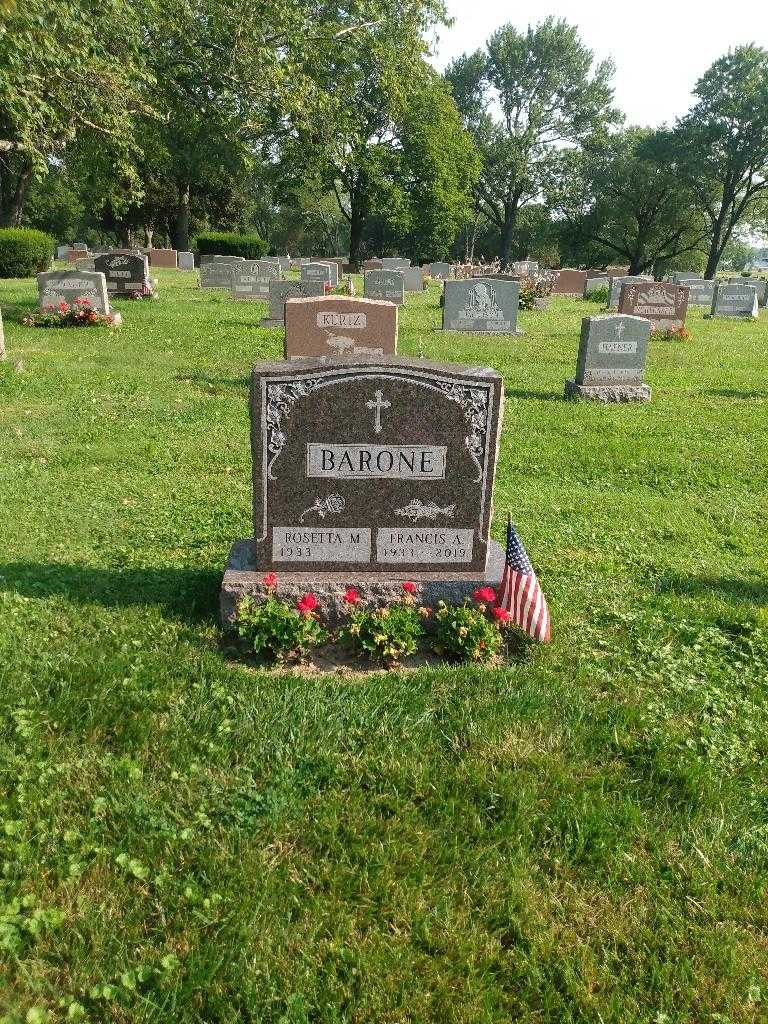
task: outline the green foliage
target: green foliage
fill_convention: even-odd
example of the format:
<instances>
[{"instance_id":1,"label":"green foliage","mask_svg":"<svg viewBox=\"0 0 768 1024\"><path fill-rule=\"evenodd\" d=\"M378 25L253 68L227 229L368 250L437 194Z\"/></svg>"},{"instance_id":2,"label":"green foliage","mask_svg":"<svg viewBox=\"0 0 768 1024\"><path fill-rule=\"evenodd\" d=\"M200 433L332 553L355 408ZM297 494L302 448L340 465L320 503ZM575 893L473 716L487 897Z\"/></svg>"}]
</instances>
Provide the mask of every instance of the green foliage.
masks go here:
<instances>
[{"instance_id":1,"label":"green foliage","mask_svg":"<svg viewBox=\"0 0 768 1024\"><path fill-rule=\"evenodd\" d=\"M246 642L248 649L258 657L268 661L299 661L314 649L326 642L329 635L322 627L315 614L301 612L271 593L260 603L248 596L244 597L238 605L236 628L239 635Z\"/></svg>"},{"instance_id":2,"label":"green foliage","mask_svg":"<svg viewBox=\"0 0 768 1024\"><path fill-rule=\"evenodd\" d=\"M41 231L30 229L0 228L0 278L19 278L32 276L49 268L54 252L55 243L53 238Z\"/></svg>"},{"instance_id":3,"label":"green foliage","mask_svg":"<svg viewBox=\"0 0 768 1024\"><path fill-rule=\"evenodd\" d=\"M454 659L485 663L491 662L497 659L502 646L502 637L500 629L496 623L489 620L484 610L467 602L462 605L448 605L442 601L435 614L438 623L433 642L433 647L436 653Z\"/></svg>"},{"instance_id":4,"label":"green foliage","mask_svg":"<svg viewBox=\"0 0 768 1024\"><path fill-rule=\"evenodd\" d=\"M606 286L600 288L594 289L585 297L588 301L596 303L602 306L606 307L608 303L610 295L610 288Z\"/></svg>"},{"instance_id":5,"label":"green foliage","mask_svg":"<svg viewBox=\"0 0 768 1024\"><path fill-rule=\"evenodd\" d=\"M257 234L240 234L229 232L208 232L198 234L194 241L194 250L198 256L203 255L222 255L241 256L249 260L256 260L268 254L269 244Z\"/></svg>"},{"instance_id":6,"label":"green foliage","mask_svg":"<svg viewBox=\"0 0 768 1024\"><path fill-rule=\"evenodd\" d=\"M397 664L402 658L416 653L423 630L421 614L411 601L405 601L377 609L359 608L351 609L339 638L350 646L352 650L369 658L378 660L389 666Z\"/></svg>"}]
</instances>

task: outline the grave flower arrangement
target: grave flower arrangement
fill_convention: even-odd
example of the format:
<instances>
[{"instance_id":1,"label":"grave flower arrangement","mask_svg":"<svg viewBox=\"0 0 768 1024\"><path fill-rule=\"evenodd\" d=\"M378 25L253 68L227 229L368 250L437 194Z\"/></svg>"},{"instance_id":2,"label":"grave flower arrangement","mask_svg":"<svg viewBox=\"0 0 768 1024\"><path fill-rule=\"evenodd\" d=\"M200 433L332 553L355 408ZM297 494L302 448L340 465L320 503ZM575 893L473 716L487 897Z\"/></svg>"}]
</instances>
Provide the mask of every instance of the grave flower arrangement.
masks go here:
<instances>
[{"instance_id":1,"label":"grave flower arrangement","mask_svg":"<svg viewBox=\"0 0 768 1024\"><path fill-rule=\"evenodd\" d=\"M115 326L120 322L117 315L113 313L106 314L96 311L91 305L89 300L83 297L74 300L72 304L61 302L58 306L50 305L39 311L30 314L22 320L24 325L35 327L78 327L101 326Z\"/></svg>"},{"instance_id":2,"label":"grave flower arrangement","mask_svg":"<svg viewBox=\"0 0 768 1024\"><path fill-rule=\"evenodd\" d=\"M522 277L520 284L520 292L519 307L522 310L545 309L552 294L556 278L553 274L543 273L535 276Z\"/></svg>"},{"instance_id":3,"label":"grave flower arrangement","mask_svg":"<svg viewBox=\"0 0 768 1024\"><path fill-rule=\"evenodd\" d=\"M153 285L151 280L145 278L140 289L135 289L128 293L119 297L122 298L131 299L133 300L152 299L156 298Z\"/></svg>"},{"instance_id":4,"label":"grave flower arrangement","mask_svg":"<svg viewBox=\"0 0 768 1024\"><path fill-rule=\"evenodd\" d=\"M658 329L653 323L651 326L651 334L656 338L661 340L678 341L687 341L692 340L692 333L684 326L674 328Z\"/></svg>"},{"instance_id":5,"label":"grave flower arrangement","mask_svg":"<svg viewBox=\"0 0 768 1024\"><path fill-rule=\"evenodd\" d=\"M315 593L304 594L294 606L276 596L277 575L269 572L262 580L267 589L267 599L260 604L248 595L241 600L238 609L237 631L252 653L265 660L274 662L301 661L312 651L326 642L331 635L321 626L317 610L319 603Z\"/></svg>"},{"instance_id":6,"label":"grave flower arrangement","mask_svg":"<svg viewBox=\"0 0 768 1024\"><path fill-rule=\"evenodd\" d=\"M467 660L479 663L485 663L498 660L503 642L502 629L508 625L510 617L506 610L496 606L496 594L492 587L484 587L475 591L472 602L466 601L461 605L450 605L440 601L436 614L437 626L433 648L435 652L454 660Z\"/></svg>"},{"instance_id":7,"label":"grave flower arrangement","mask_svg":"<svg viewBox=\"0 0 768 1024\"><path fill-rule=\"evenodd\" d=\"M381 661L388 667L394 667L402 658L416 653L423 631L422 619L430 614L428 609L416 607L415 593L417 589L415 584L406 581L402 586L402 598L388 606L371 609L360 605L359 593L353 589L348 590L345 598L348 608L347 621L339 633L339 639L357 654Z\"/></svg>"}]
</instances>

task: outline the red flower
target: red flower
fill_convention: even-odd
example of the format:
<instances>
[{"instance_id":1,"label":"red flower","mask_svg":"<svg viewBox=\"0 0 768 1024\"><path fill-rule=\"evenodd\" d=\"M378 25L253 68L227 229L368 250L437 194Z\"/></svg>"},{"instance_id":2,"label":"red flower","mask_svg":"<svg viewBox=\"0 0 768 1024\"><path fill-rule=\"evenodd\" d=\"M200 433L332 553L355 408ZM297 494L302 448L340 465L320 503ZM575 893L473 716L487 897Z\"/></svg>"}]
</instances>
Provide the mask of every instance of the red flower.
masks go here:
<instances>
[{"instance_id":1,"label":"red flower","mask_svg":"<svg viewBox=\"0 0 768 1024\"><path fill-rule=\"evenodd\" d=\"M402 588L405 593L412 595L416 593L417 587L415 583L410 581L407 581L402 584Z\"/></svg>"},{"instance_id":2,"label":"red flower","mask_svg":"<svg viewBox=\"0 0 768 1024\"><path fill-rule=\"evenodd\" d=\"M318 606L318 599L314 593L307 593L296 603L296 609L303 615L310 615Z\"/></svg>"},{"instance_id":3,"label":"red flower","mask_svg":"<svg viewBox=\"0 0 768 1024\"><path fill-rule=\"evenodd\" d=\"M479 588L473 593L473 597L476 602L488 604L492 604L496 599L496 595L495 590L491 587L482 587L484 588Z\"/></svg>"},{"instance_id":4,"label":"red flower","mask_svg":"<svg viewBox=\"0 0 768 1024\"><path fill-rule=\"evenodd\" d=\"M496 606L492 608L492 614L497 621L501 624L508 624L511 620L511 615L506 609L500 606Z\"/></svg>"},{"instance_id":5,"label":"red flower","mask_svg":"<svg viewBox=\"0 0 768 1024\"><path fill-rule=\"evenodd\" d=\"M269 572L263 577L262 581L264 585L268 588L272 588L276 587L277 583L277 575L273 572Z\"/></svg>"},{"instance_id":6,"label":"red flower","mask_svg":"<svg viewBox=\"0 0 768 1024\"><path fill-rule=\"evenodd\" d=\"M348 605L353 605L359 602L360 598L360 592L355 588L349 587L342 598Z\"/></svg>"},{"instance_id":7,"label":"red flower","mask_svg":"<svg viewBox=\"0 0 768 1024\"><path fill-rule=\"evenodd\" d=\"M79 297L74 300L75 304L83 306L90 306L90 300L86 297Z\"/></svg>"},{"instance_id":8,"label":"red flower","mask_svg":"<svg viewBox=\"0 0 768 1024\"><path fill-rule=\"evenodd\" d=\"M69 307L67 303L62 301L59 305L58 308L60 312L64 313L68 312L69 308Z\"/></svg>"}]
</instances>

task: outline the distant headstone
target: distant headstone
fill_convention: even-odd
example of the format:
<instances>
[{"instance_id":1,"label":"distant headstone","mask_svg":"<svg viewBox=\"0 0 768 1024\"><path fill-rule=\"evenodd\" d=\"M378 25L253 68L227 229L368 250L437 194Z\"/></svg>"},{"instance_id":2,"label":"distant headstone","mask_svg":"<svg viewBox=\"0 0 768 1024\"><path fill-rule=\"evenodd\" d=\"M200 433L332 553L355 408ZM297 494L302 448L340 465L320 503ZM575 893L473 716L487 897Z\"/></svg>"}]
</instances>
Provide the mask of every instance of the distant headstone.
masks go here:
<instances>
[{"instance_id":1,"label":"distant headstone","mask_svg":"<svg viewBox=\"0 0 768 1024\"><path fill-rule=\"evenodd\" d=\"M674 272L671 277L672 282L679 284L687 283L692 280L700 280L700 275L690 272Z\"/></svg>"},{"instance_id":2,"label":"distant headstone","mask_svg":"<svg viewBox=\"0 0 768 1024\"><path fill-rule=\"evenodd\" d=\"M567 296L582 297L587 280L586 272L572 269L564 269L559 271L553 289L553 294L557 294Z\"/></svg>"},{"instance_id":3,"label":"distant headstone","mask_svg":"<svg viewBox=\"0 0 768 1024\"><path fill-rule=\"evenodd\" d=\"M647 319L658 329L675 329L684 327L688 304L688 289L686 285L660 282L627 283L621 289L619 301L619 313Z\"/></svg>"},{"instance_id":4,"label":"distant headstone","mask_svg":"<svg viewBox=\"0 0 768 1024\"><path fill-rule=\"evenodd\" d=\"M728 283L733 284L754 286L757 290L758 298L758 304L761 308L766 306L768 302L768 279L753 277L748 278L744 277L732 277L728 279Z\"/></svg>"},{"instance_id":5,"label":"distant headstone","mask_svg":"<svg viewBox=\"0 0 768 1024\"><path fill-rule=\"evenodd\" d=\"M257 260L239 263L232 266L232 275L231 294L234 299L244 301L263 301L268 300L270 282L279 280L281 276L280 265L276 262Z\"/></svg>"},{"instance_id":6,"label":"distant headstone","mask_svg":"<svg viewBox=\"0 0 768 1024\"><path fill-rule=\"evenodd\" d=\"M609 281L608 277L600 276L594 276L590 277L587 277L584 287L584 298L588 297L593 292L609 288Z\"/></svg>"},{"instance_id":7,"label":"distant headstone","mask_svg":"<svg viewBox=\"0 0 768 1024\"><path fill-rule=\"evenodd\" d=\"M372 270L379 270L383 269L383 264L381 259L372 258L363 261L362 266L363 273Z\"/></svg>"},{"instance_id":8,"label":"distant headstone","mask_svg":"<svg viewBox=\"0 0 768 1024\"><path fill-rule=\"evenodd\" d=\"M424 275L423 270L419 267L410 267L403 270L404 288L406 292L423 292L424 288Z\"/></svg>"},{"instance_id":9,"label":"distant headstone","mask_svg":"<svg viewBox=\"0 0 768 1024\"><path fill-rule=\"evenodd\" d=\"M512 275L522 277L531 277L539 273L540 266L538 261L529 260L523 261L516 261L511 264L509 269Z\"/></svg>"},{"instance_id":10,"label":"distant headstone","mask_svg":"<svg viewBox=\"0 0 768 1024\"><path fill-rule=\"evenodd\" d=\"M403 271L382 269L369 271L364 274L364 297L374 299L385 300L398 305L404 303L405 283Z\"/></svg>"},{"instance_id":11,"label":"distant headstone","mask_svg":"<svg viewBox=\"0 0 768 1024\"><path fill-rule=\"evenodd\" d=\"M316 263L329 263L334 269L331 281L333 287L337 287L344 272L344 268L347 264L347 259L342 257L322 257L316 256L312 258L311 262Z\"/></svg>"},{"instance_id":12,"label":"distant headstone","mask_svg":"<svg viewBox=\"0 0 768 1024\"><path fill-rule=\"evenodd\" d=\"M59 260L68 260L69 248L71 248L67 245L57 246L57 253L56 258Z\"/></svg>"},{"instance_id":13,"label":"distant headstone","mask_svg":"<svg viewBox=\"0 0 768 1024\"><path fill-rule=\"evenodd\" d=\"M606 402L645 401L651 398L651 390L643 379L651 327L650 321L639 317L617 314L587 317L583 319L575 380L566 381L565 394L567 398L591 399Z\"/></svg>"},{"instance_id":14,"label":"distant headstone","mask_svg":"<svg viewBox=\"0 0 768 1024\"><path fill-rule=\"evenodd\" d=\"M434 279L439 280L445 280L452 277L453 269L450 263L442 261L437 261L427 265L423 268L428 275Z\"/></svg>"},{"instance_id":15,"label":"distant headstone","mask_svg":"<svg viewBox=\"0 0 768 1024\"><path fill-rule=\"evenodd\" d=\"M443 330L479 333L510 334L521 334L517 327L517 317L519 306L520 284L516 281L500 281L487 278L483 279L474 278L470 280L446 281L444 287Z\"/></svg>"},{"instance_id":16,"label":"distant headstone","mask_svg":"<svg viewBox=\"0 0 768 1024\"><path fill-rule=\"evenodd\" d=\"M106 279L103 273L99 272L80 271L73 269L44 272L37 275L39 303L41 309L66 303L71 306L78 299L87 299L91 307L98 312L106 314L111 312L109 304Z\"/></svg>"},{"instance_id":17,"label":"distant headstone","mask_svg":"<svg viewBox=\"0 0 768 1024\"><path fill-rule=\"evenodd\" d=\"M409 259L398 257L386 257L381 259L382 269L389 270L405 270L411 266L411 262Z\"/></svg>"},{"instance_id":18,"label":"distant headstone","mask_svg":"<svg viewBox=\"0 0 768 1024\"><path fill-rule=\"evenodd\" d=\"M325 292L324 283L315 281L279 280L270 280L269 285L269 315L261 321L260 326L265 327L284 327L284 312L285 302L290 298L305 298L322 296Z\"/></svg>"},{"instance_id":19,"label":"distant headstone","mask_svg":"<svg viewBox=\"0 0 768 1024\"><path fill-rule=\"evenodd\" d=\"M686 286L689 290L689 306L702 306L711 309L712 303L714 296L715 283L713 280L699 279L690 279L686 281Z\"/></svg>"},{"instance_id":20,"label":"distant headstone","mask_svg":"<svg viewBox=\"0 0 768 1024\"><path fill-rule=\"evenodd\" d=\"M393 355L397 354L398 314L397 307L388 302L339 296L325 296L314 298L288 299L285 305L285 359L306 357L355 359L364 356Z\"/></svg>"},{"instance_id":21,"label":"distant headstone","mask_svg":"<svg viewBox=\"0 0 768 1024\"><path fill-rule=\"evenodd\" d=\"M86 270L92 272L96 270L95 262L95 258L82 258L75 261L74 264L75 269L80 270Z\"/></svg>"},{"instance_id":22,"label":"distant headstone","mask_svg":"<svg viewBox=\"0 0 768 1024\"><path fill-rule=\"evenodd\" d=\"M622 286L625 284L648 282L654 279L646 276L625 276L609 276L609 292L608 307L612 309L618 307L619 300Z\"/></svg>"},{"instance_id":23,"label":"distant headstone","mask_svg":"<svg viewBox=\"0 0 768 1024\"><path fill-rule=\"evenodd\" d=\"M234 267L246 261L241 257L228 257L214 258L204 261L201 255L200 276L200 288L223 288L230 289L232 284Z\"/></svg>"},{"instance_id":24,"label":"distant headstone","mask_svg":"<svg viewBox=\"0 0 768 1024\"><path fill-rule=\"evenodd\" d=\"M379 362L371 358L359 364L310 360L293 363L259 363L253 367L251 391L255 568L292 572L369 573L372 584L386 589L386 574L392 574L392 592L400 591L402 580L418 573L466 574L466 583L491 571L489 526L503 401L502 377L494 370L394 358Z\"/></svg>"},{"instance_id":25,"label":"distant headstone","mask_svg":"<svg viewBox=\"0 0 768 1024\"><path fill-rule=\"evenodd\" d=\"M194 253L189 251L179 251L177 254L177 265L179 270L190 271L195 269L195 262Z\"/></svg>"},{"instance_id":26,"label":"distant headstone","mask_svg":"<svg viewBox=\"0 0 768 1024\"><path fill-rule=\"evenodd\" d=\"M134 253L116 253L109 252L95 258L95 269L105 275L109 294L117 298L133 295L138 292L142 292L148 282L149 273L147 256Z\"/></svg>"},{"instance_id":27,"label":"distant headstone","mask_svg":"<svg viewBox=\"0 0 768 1024\"><path fill-rule=\"evenodd\" d=\"M241 256L231 255L207 254L200 254L200 267L212 262L218 262L222 264L241 262L243 262L245 258Z\"/></svg>"},{"instance_id":28,"label":"distant headstone","mask_svg":"<svg viewBox=\"0 0 768 1024\"><path fill-rule=\"evenodd\" d=\"M172 248L151 248L146 251L150 266L177 269L177 250Z\"/></svg>"},{"instance_id":29,"label":"distant headstone","mask_svg":"<svg viewBox=\"0 0 768 1024\"><path fill-rule=\"evenodd\" d=\"M731 284L718 282L715 287L710 317L717 318L748 318L757 319L759 315L758 294L756 288L751 285Z\"/></svg>"},{"instance_id":30,"label":"distant headstone","mask_svg":"<svg viewBox=\"0 0 768 1024\"><path fill-rule=\"evenodd\" d=\"M326 263L306 263L301 266L301 281L318 281L333 287L334 270L338 270L333 265Z\"/></svg>"}]
</instances>

